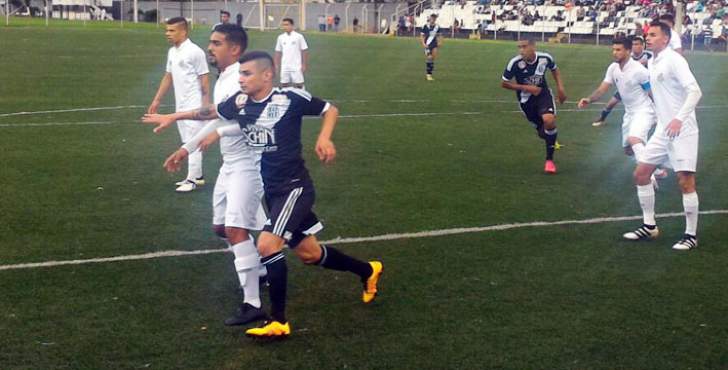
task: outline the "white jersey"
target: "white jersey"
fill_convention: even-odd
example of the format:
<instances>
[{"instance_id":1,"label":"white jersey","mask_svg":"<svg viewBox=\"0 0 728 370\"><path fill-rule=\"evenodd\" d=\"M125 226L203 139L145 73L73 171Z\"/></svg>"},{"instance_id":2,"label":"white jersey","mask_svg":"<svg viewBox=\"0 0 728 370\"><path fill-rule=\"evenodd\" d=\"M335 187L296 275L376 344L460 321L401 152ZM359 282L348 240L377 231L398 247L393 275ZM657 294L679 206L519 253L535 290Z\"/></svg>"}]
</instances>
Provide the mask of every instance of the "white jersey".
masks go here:
<instances>
[{"instance_id":1,"label":"white jersey","mask_svg":"<svg viewBox=\"0 0 728 370\"><path fill-rule=\"evenodd\" d=\"M220 148L224 163L230 163L242 160L249 160L256 164L260 161L260 154L255 152L246 144L243 136L234 136L230 137L220 137ZM216 82L214 90L214 102L216 105L223 102L240 91L240 86L238 82L239 70L239 63L235 63L227 67L219 76ZM240 124L235 120L229 120L219 119L217 123L217 127L232 125L238 126Z\"/></svg>"},{"instance_id":2,"label":"white jersey","mask_svg":"<svg viewBox=\"0 0 728 370\"><path fill-rule=\"evenodd\" d=\"M167 58L166 71L172 75L173 85L175 96L175 104L177 112L199 109L202 104L202 91L199 77L209 73L208 67L204 51L189 39L181 43L178 47L174 46L169 49Z\"/></svg>"},{"instance_id":3,"label":"white jersey","mask_svg":"<svg viewBox=\"0 0 728 370\"><path fill-rule=\"evenodd\" d=\"M680 136L684 136L698 133L698 127L694 110L678 114L687 100L687 87L693 85L698 86L695 78L691 71L685 58L670 48L666 48L648 61L648 67L651 89L655 104L658 118L658 130L664 131L665 127L675 118L681 119L683 123Z\"/></svg>"},{"instance_id":4,"label":"white jersey","mask_svg":"<svg viewBox=\"0 0 728 370\"><path fill-rule=\"evenodd\" d=\"M650 112L654 111L653 104L648 94L650 86L650 78L649 73L645 67L640 63L629 57L623 68L616 62L612 63L608 68L603 82L616 86L625 107L626 113L630 113L646 111Z\"/></svg>"},{"instance_id":5,"label":"white jersey","mask_svg":"<svg viewBox=\"0 0 728 370\"><path fill-rule=\"evenodd\" d=\"M673 29L671 29L671 35L668 47L672 48L673 50L682 49L682 47L681 36Z\"/></svg>"},{"instance_id":6,"label":"white jersey","mask_svg":"<svg viewBox=\"0 0 728 370\"><path fill-rule=\"evenodd\" d=\"M305 38L298 32L293 31L290 33L284 33L278 36L275 48L275 52L281 52L281 71L292 72L301 71L302 67L302 51L308 49L308 48Z\"/></svg>"}]
</instances>

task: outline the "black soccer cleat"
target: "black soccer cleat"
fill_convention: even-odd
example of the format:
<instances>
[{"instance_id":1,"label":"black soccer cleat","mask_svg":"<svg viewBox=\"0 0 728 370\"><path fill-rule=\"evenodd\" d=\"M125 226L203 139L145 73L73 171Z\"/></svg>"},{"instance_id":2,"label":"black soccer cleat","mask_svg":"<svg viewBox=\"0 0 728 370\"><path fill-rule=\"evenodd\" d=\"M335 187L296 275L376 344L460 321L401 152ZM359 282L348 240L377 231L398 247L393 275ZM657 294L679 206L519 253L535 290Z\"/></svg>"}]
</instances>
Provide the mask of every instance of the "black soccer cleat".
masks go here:
<instances>
[{"instance_id":1,"label":"black soccer cleat","mask_svg":"<svg viewBox=\"0 0 728 370\"><path fill-rule=\"evenodd\" d=\"M257 308L247 303L242 303L233 315L224 321L224 325L229 326L239 326L247 324L252 322L266 319L268 317L265 313L261 308Z\"/></svg>"}]
</instances>

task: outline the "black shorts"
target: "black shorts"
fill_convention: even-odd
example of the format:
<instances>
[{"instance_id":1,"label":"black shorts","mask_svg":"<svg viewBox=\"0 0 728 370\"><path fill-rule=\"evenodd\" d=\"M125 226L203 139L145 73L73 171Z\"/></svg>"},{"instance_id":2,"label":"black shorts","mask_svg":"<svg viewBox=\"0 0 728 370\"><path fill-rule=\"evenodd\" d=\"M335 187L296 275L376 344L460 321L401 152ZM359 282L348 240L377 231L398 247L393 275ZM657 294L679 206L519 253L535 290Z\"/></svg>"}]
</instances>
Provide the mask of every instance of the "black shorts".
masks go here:
<instances>
[{"instance_id":1,"label":"black shorts","mask_svg":"<svg viewBox=\"0 0 728 370\"><path fill-rule=\"evenodd\" d=\"M550 89L544 89L539 96L531 96L529 100L525 103L520 104L521 109L529 121L536 126L537 129L543 126L542 116L545 114L556 114L555 104Z\"/></svg>"},{"instance_id":2,"label":"black shorts","mask_svg":"<svg viewBox=\"0 0 728 370\"><path fill-rule=\"evenodd\" d=\"M432 55L434 50L438 48L437 43L435 43L428 45L425 49L425 54L426 56L430 56Z\"/></svg>"},{"instance_id":3,"label":"black shorts","mask_svg":"<svg viewBox=\"0 0 728 370\"><path fill-rule=\"evenodd\" d=\"M315 191L312 183L308 182L287 192L272 194L265 194L265 201L268 212L268 219L262 231L270 232L286 240L289 247L294 248L307 236L314 235L324 228L312 210L315 199Z\"/></svg>"}]
</instances>

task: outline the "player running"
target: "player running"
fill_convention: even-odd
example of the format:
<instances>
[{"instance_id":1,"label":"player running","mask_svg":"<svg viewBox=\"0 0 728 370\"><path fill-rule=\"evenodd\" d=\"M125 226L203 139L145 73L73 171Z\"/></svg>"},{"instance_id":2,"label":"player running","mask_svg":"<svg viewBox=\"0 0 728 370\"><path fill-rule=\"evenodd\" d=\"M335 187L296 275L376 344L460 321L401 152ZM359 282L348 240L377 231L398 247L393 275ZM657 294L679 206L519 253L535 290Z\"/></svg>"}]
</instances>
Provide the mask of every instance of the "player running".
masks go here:
<instances>
[{"instance_id":1,"label":"player running","mask_svg":"<svg viewBox=\"0 0 728 370\"><path fill-rule=\"evenodd\" d=\"M220 138L243 136L247 144L262 151L261 172L264 185L265 201L269 214L268 220L258 239L258 250L267 269L271 304L271 319L260 327L249 329L245 334L255 337L284 337L290 335L291 329L285 314L287 283L287 266L282 249L286 243L305 264L322 266L328 269L351 272L359 276L363 284L362 301L369 304L376 298L378 281L382 272L382 263L377 261L364 262L349 256L334 248L320 244L314 235L324 227L313 212L315 190L302 156L301 129L303 116L323 116L323 123L316 145L316 153L321 161L331 164L337 153L331 138L338 116L336 107L301 90L273 88L275 69L273 60L267 52L248 52L241 57L239 82L242 90L214 108L208 107L194 111L164 115L145 115L144 122L167 126L179 119L204 120L218 118L238 121L239 125L218 128L199 144L203 149ZM187 152L180 149L165 160L165 166L170 172L178 169Z\"/></svg>"},{"instance_id":2,"label":"player running","mask_svg":"<svg viewBox=\"0 0 728 370\"><path fill-rule=\"evenodd\" d=\"M539 135L546 143L546 161L544 167L544 171L549 174L555 174L557 170L553 158L557 143L556 111L552 93L547 84L546 77L546 70L550 70L557 85L558 100L561 105L567 98L559 71L553 57L546 53L536 51L534 39L518 41L519 55L509 61L502 76L502 87L511 90L515 90L522 111L526 117L535 127ZM515 82L511 81L515 78Z\"/></svg>"}]
</instances>

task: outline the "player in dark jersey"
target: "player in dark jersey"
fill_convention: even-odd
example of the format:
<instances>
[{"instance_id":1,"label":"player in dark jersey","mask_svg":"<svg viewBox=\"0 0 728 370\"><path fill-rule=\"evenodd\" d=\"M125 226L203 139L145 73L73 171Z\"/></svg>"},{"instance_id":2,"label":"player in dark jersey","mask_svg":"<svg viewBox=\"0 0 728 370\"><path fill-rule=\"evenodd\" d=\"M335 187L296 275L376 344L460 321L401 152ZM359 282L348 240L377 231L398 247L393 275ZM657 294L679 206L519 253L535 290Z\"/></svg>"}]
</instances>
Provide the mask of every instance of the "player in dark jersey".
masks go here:
<instances>
[{"instance_id":1,"label":"player in dark jersey","mask_svg":"<svg viewBox=\"0 0 728 370\"><path fill-rule=\"evenodd\" d=\"M363 284L362 302L369 303L376 297L378 281L382 271L382 263L377 261L364 262L351 257L334 248L319 244L315 236L323 227L312 210L315 198L315 190L302 156L301 129L303 116L323 116L323 123L315 148L318 157L325 163L332 163L337 153L331 138L338 116L336 107L299 89L281 89L273 87L275 72L273 60L267 52L253 51L243 55L240 60L240 79L241 91L215 107L206 107L196 111L161 115L145 115L143 121L165 127L180 119L208 120L218 118L239 121L239 126L225 126L211 132L199 145L203 150L222 136L243 136L247 144L262 151L261 170L269 219L258 239L258 250L267 269L271 304L271 319L260 327L247 330L246 334L253 337L284 337L290 335L290 326L285 315L287 280L287 266L282 249L286 243L305 264L322 266L329 269L351 272L359 276ZM186 149L179 149L164 162L168 171L176 171L187 154Z\"/></svg>"},{"instance_id":2,"label":"player in dark jersey","mask_svg":"<svg viewBox=\"0 0 728 370\"><path fill-rule=\"evenodd\" d=\"M645 39L641 36L631 36L632 46L632 57L634 60L639 62L646 67L648 61L653 55L651 51L645 49ZM618 92L608 101L605 107L600 113L600 117L595 120L592 124L595 127L604 125L607 118L613 108L622 100Z\"/></svg>"},{"instance_id":3,"label":"player in dark jersey","mask_svg":"<svg viewBox=\"0 0 728 370\"><path fill-rule=\"evenodd\" d=\"M561 105L567 99L560 73L552 56L546 53L536 52L534 40L518 40L519 55L511 59L506 67L502 77L502 87L515 91L522 110L528 120L536 127L539 136L546 142L546 159L544 171L550 174L556 174L556 167L553 161L553 156L557 140L557 130L555 117L556 113L553 97L546 80L546 71L550 70L557 85L558 100Z\"/></svg>"},{"instance_id":4,"label":"player in dark jersey","mask_svg":"<svg viewBox=\"0 0 728 370\"><path fill-rule=\"evenodd\" d=\"M421 42L423 47L426 60L426 80L431 81L434 79L432 75L434 70L434 62L437 57L440 44L439 35L440 27L436 24L437 14L433 14L428 18L428 22L423 26L421 34Z\"/></svg>"}]
</instances>

